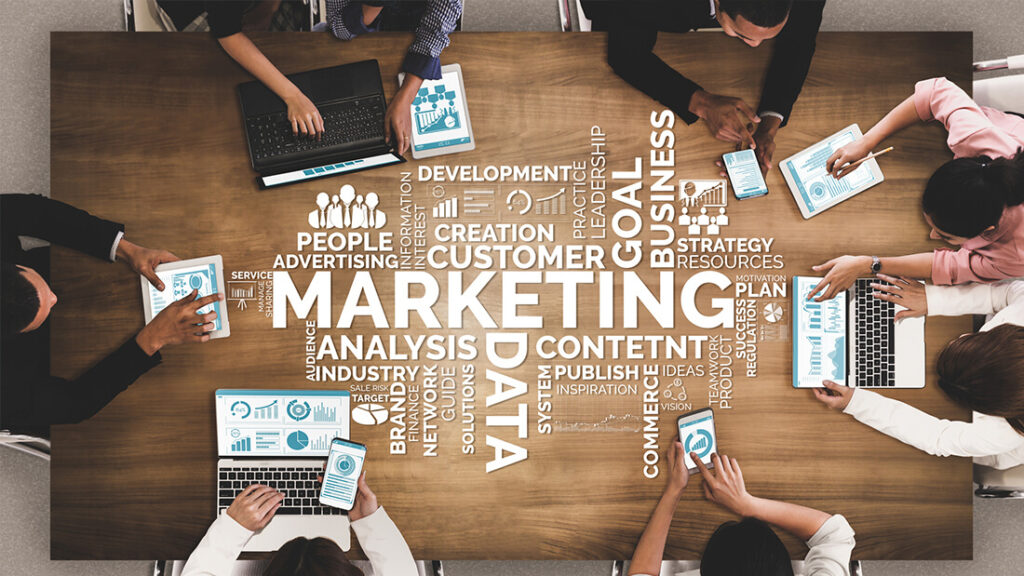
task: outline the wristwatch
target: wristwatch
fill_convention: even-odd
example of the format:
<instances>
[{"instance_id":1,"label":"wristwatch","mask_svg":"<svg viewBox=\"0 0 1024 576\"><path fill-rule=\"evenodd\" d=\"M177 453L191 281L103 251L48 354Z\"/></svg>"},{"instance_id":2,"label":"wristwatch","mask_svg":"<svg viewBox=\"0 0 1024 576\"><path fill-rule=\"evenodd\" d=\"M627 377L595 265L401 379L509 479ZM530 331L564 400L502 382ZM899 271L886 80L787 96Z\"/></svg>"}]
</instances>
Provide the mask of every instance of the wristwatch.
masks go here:
<instances>
[{"instance_id":1,"label":"wristwatch","mask_svg":"<svg viewBox=\"0 0 1024 576\"><path fill-rule=\"evenodd\" d=\"M876 256L872 256L871 271L874 274L878 274L881 270L881 262L880 258Z\"/></svg>"}]
</instances>

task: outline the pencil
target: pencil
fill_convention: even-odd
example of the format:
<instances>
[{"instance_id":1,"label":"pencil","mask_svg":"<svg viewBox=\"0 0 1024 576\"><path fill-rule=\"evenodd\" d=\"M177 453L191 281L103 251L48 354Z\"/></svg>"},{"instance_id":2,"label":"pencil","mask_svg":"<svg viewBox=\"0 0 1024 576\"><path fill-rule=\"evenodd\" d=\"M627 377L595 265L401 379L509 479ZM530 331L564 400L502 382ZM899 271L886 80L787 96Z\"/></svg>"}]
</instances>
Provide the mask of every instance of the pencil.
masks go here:
<instances>
[{"instance_id":1,"label":"pencil","mask_svg":"<svg viewBox=\"0 0 1024 576\"><path fill-rule=\"evenodd\" d=\"M895 146L890 146L885 149L881 151L876 153L872 153L848 165L841 167L842 172L847 172L853 169L857 166L866 161L877 157L885 154L893 150Z\"/></svg>"}]
</instances>

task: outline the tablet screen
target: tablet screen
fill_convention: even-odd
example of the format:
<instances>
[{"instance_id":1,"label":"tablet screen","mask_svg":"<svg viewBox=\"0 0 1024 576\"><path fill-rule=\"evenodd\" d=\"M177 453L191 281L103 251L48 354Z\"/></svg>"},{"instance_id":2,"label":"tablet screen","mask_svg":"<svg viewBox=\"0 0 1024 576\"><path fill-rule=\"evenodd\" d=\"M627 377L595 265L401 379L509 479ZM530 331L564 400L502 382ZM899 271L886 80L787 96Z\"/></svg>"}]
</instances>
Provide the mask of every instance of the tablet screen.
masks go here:
<instances>
[{"instance_id":1,"label":"tablet screen","mask_svg":"<svg viewBox=\"0 0 1024 576\"><path fill-rule=\"evenodd\" d=\"M830 175L826 168L827 161L834 151L860 137L860 133L856 126L852 126L839 133L811 147L792 157L785 166L808 213L813 214L822 209L830 206L877 183L867 161L842 179L837 180Z\"/></svg>"},{"instance_id":2,"label":"tablet screen","mask_svg":"<svg viewBox=\"0 0 1024 576\"><path fill-rule=\"evenodd\" d=\"M219 292L215 265L210 263L200 265L156 272L159 277L163 281L165 288L162 292L158 290L151 284L147 283L149 287L151 316L154 317L170 304L187 296L197 288L199 298ZM198 310L199 315L214 311L218 314L214 324L214 330L222 330L220 303L216 302Z\"/></svg>"},{"instance_id":3,"label":"tablet screen","mask_svg":"<svg viewBox=\"0 0 1024 576\"><path fill-rule=\"evenodd\" d=\"M457 70L442 71L442 78L438 80L424 80L412 104L411 111L414 134L414 150L421 151L470 143L471 138L467 118L467 111Z\"/></svg>"},{"instance_id":4,"label":"tablet screen","mask_svg":"<svg viewBox=\"0 0 1024 576\"><path fill-rule=\"evenodd\" d=\"M794 307L795 311L794 330L794 386L799 387L822 387L822 380L828 379L845 386L847 369L846 364L846 291L841 291L833 299L820 302L807 299L807 294L823 280L819 278L794 277Z\"/></svg>"}]
</instances>

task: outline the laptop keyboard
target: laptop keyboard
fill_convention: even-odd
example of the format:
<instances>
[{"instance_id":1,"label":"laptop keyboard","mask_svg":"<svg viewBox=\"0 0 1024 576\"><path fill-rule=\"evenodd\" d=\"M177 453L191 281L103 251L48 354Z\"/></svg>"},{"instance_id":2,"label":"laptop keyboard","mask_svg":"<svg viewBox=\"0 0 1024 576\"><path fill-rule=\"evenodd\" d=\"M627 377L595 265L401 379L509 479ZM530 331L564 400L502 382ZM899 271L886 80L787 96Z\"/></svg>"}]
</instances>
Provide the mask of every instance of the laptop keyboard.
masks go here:
<instances>
[{"instance_id":1,"label":"laptop keyboard","mask_svg":"<svg viewBox=\"0 0 1024 576\"><path fill-rule=\"evenodd\" d=\"M894 355L895 329L894 325L895 305L871 296L875 290L869 285L872 283L887 284L881 280L869 279L857 279L855 297L856 323L856 381L854 385L860 387L891 387L895 385L894 372Z\"/></svg>"},{"instance_id":2,"label":"laptop keyboard","mask_svg":"<svg viewBox=\"0 0 1024 576\"><path fill-rule=\"evenodd\" d=\"M285 498L276 514L307 515L341 515L345 512L337 508L324 506L319 503L319 495L320 485L317 479L322 472L322 467L253 467L239 466L229 468L223 467L219 469L218 494L218 513L223 512L240 492L252 484L263 484L276 489L284 494Z\"/></svg>"},{"instance_id":3,"label":"laptop keyboard","mask_svg":"<svg viewBox=\"0 0 1024 576\"><path fill-rule=\"evenodd\" d=\"M342 145L368 141L382 141L384 137L384 109L382 100L377 96L326 105L318 108L324 121L325 130L319 141L302 134L295 135L285 112L247 118L247 124L250 147L255 160L263 160L286 155L320 150Z\"/></svg>"}]
</instances>

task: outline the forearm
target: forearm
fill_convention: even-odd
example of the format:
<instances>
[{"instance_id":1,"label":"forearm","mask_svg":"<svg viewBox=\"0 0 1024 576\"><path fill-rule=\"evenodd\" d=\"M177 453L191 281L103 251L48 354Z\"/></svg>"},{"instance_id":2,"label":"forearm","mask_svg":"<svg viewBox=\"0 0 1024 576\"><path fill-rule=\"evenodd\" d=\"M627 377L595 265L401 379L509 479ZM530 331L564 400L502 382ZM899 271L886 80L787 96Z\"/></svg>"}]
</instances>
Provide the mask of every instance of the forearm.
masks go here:
<instances>
[{"instance_id":1,"label":"forearm","mask_svg":"<svg viewBox=\"0 0 1024 576\"><path fill-rule=\"evenodd\" d=\"M805 541L809 540L830 517L827 513L808 507L792 503L755 497L751 496L749 506L743 511L743 515L756 518L779 527Z\"/></svg>"},{"instance_id":2,"label":"forearm","mask_svg":"<svg viewBox=\"0 0 1024 576\"><path fill-rule=\"evenodd\" d=\"M660 573L661 565L668 534L679 500L679 495L666 491L659 501L638 543L630 564L629 575L640 574L648 574L655 575Z\"/></svg>"},{"instance_id":3,"label":"forearm","mask_svg":"<svg viewBox=\"0 0 1024 576\"><path fill-rule=\"evenodd\" d=\"M906 99L888 113L864 135L864 141L869 144L868 148L875 148L886 139L896 133L920 121L914 103L914 95Z\"/></svg>"},{"instance_id":4,"label":"forearm","mask_svg":"<svg viewBox=\"0 0 1024 576\"><path fill-rule=\"evenodd\" d=\"M244 33L237 33L230 36L218 39L221 46L227 54L251 74L259 80L283 100L287 100L299 93L299 89L283 74L274 65Z\"/></svg>"},{"instance_id":5,"label":"forearm","mask_svg":"<svg viewBox=\"0 0 1024 576\"><path fill-rule=\"evenodd\" d=\"M920 253L911 255L892 257L880 257L881 267L880 272L892 276L903 276L918 279L930 279L932 274L933 253ZM858 277L872 277L872 256L861 255L857 257Z\"/></svg>"}]
</instances>

